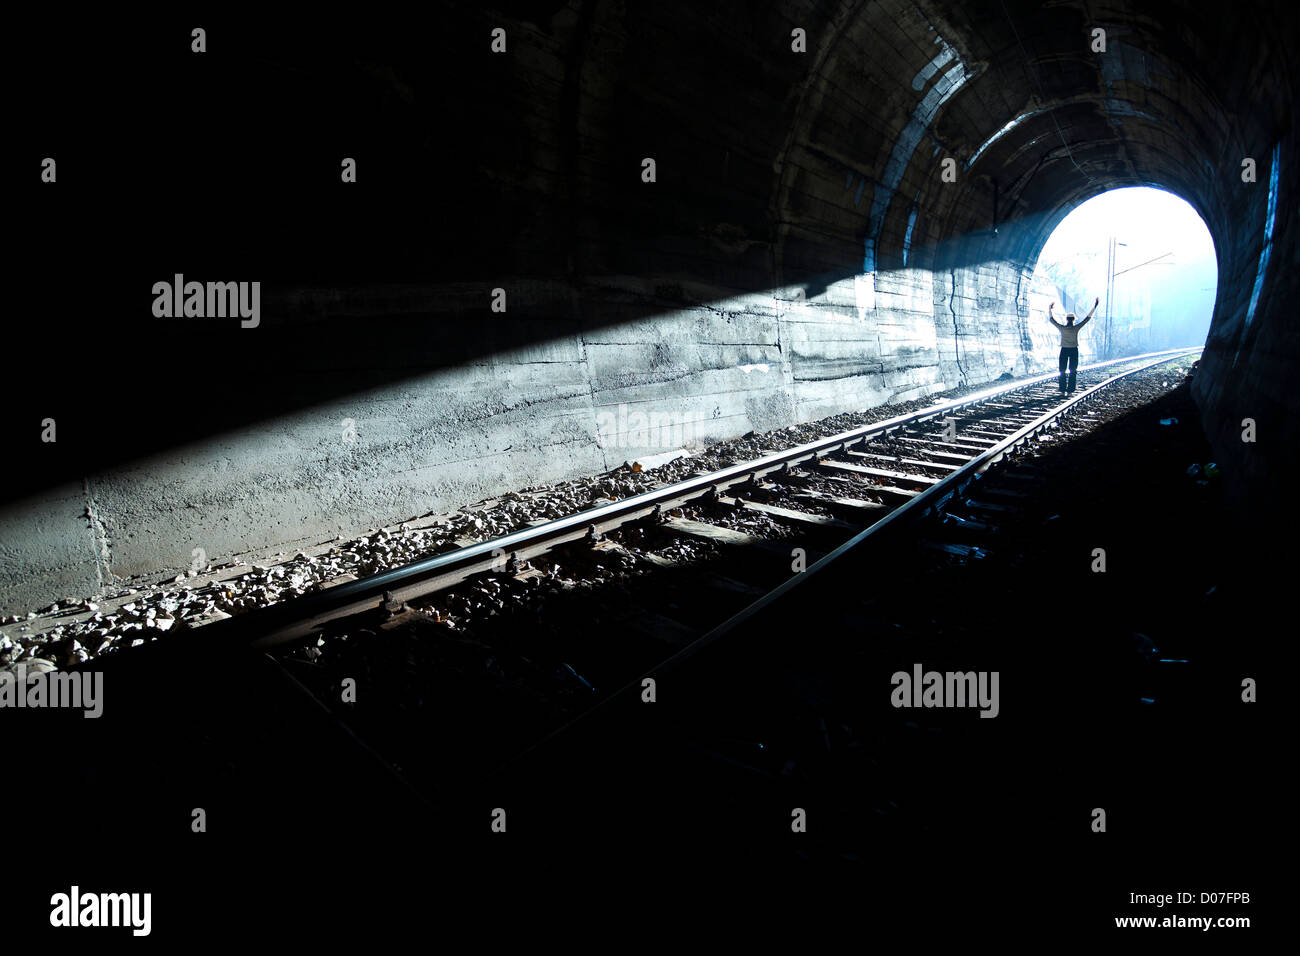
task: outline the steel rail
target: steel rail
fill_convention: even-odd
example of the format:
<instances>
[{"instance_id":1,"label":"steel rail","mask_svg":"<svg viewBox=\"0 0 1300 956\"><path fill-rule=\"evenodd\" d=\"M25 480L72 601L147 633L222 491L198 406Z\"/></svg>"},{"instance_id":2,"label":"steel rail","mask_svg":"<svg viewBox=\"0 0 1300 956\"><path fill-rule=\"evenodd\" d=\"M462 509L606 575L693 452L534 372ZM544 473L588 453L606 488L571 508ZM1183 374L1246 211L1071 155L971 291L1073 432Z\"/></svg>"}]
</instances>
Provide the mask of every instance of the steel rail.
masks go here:
<instances>
[{"instance_id":1,"label":"steel rail","mask_svg":"<svg viewBox=\"0 0 1300 956\"><path fill-rule=\"evenodd\" d=\"M1185 354L1196 352L1199 348L1145 354L1121 361L1126 362L1156 356L1164 356L1137 368L1113 376L1047 411L994 445L980 452L958 471L900 506L826 555L661 662L609 694L595 704L497 767L488 777L495 780L534 760L542 759L546 745L573 729L591 725L589 720L619 699L639 697L645 678L659 679L746 622L795 589L813 574L824 569L887 527L899 527L906 518L918 518L938 511L992 465L1078 404L1098 394L1109 385ZM1120 363L1096 363L1090 369Z\"/></svg>"}]
</instances>

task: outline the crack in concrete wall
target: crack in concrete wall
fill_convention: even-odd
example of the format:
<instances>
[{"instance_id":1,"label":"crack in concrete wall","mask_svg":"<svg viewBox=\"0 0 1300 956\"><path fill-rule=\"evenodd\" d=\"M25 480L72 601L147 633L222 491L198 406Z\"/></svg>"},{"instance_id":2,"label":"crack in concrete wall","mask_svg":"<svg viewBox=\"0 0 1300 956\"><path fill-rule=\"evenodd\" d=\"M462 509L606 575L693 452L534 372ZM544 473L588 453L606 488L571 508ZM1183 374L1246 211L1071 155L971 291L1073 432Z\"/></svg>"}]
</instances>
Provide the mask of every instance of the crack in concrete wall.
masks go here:
<instances>
[{"instance_id":1,"label":"crack in concrete wall","mask_svg":"<svg viewBox=\"0 0 1300 956\"><path fill-rule=\"evenodd\" d=\"M948 306L952 316L953 326L954 358L962 378L962 385L968 385L969 381L966 371L962 364L960 350L960 340L958 320L954 304L956 293L956 268L950 270L951 289L948 301Z\"/></svg>"},{"instance_id":2,"label":"crack in concrete wall","mask_svg":"<svg viewBox=\"0 0 1300 956\"><path fill-rule=\"evenodd\" d=\"M85 502L85 515L92 538L92 549L95 557L98 585L101 590L116 580L111 570L112 558L110 537L106 528L99 515L98 505L91 488L89 477L83 479L83 490Z\"/></svg>"}]
</instances>

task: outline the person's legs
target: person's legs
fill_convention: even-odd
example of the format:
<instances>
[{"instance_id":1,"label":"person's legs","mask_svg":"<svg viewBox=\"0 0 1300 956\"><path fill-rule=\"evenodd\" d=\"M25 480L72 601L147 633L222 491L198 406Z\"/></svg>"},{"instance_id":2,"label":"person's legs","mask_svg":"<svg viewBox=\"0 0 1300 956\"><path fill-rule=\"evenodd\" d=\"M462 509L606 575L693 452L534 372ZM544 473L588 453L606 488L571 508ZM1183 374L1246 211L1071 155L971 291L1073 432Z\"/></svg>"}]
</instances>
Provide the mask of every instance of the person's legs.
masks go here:
<instances>
[{"instance_id":1,"label":"person's legs","mask_svg":"<svg viewBox=\"0 0 1300 956\"><path fill-rule=\"evenodd\" d=\"M1070 392L1074 391L1076 383L1076 376L1078 364L1078 348L1072 348L1066 351L1069 351L1068 360L1069 374L1068 385L1066 390Z\"/></svg>"},{"instance_id":2,"label":"person's legs","mask_svg":"<svg viewBox=\"0 0 1300 956\"><path fill-rule=\"evenodd\" d=\"M1059 379L1058 388L1063 394L1066 389L1066 373L1069 349L1063 347L1060 352L1059 361Z\"/></svg>"}]
</instances>

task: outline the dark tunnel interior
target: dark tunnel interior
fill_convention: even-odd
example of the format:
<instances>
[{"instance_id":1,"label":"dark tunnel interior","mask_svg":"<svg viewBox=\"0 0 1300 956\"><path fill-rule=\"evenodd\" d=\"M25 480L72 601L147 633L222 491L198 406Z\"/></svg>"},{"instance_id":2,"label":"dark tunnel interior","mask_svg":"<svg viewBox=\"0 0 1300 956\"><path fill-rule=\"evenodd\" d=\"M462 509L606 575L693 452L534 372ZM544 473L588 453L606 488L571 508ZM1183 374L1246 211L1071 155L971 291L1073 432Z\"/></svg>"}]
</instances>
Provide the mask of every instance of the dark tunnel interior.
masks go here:
<instances>
[{"instance_id":1,"label":"dark tunnel interior","mask_svg":"<svg viewBox=\"0 0 1300 956\"><path fill-rule=\"evenodd\" d=\"M1300 227L1298 21L1290 0L808 0L627 3L623 0L438 0L412 8L341 13L170 9L150 16L26 7L9 15L10 46L28 64L11 88L9 165L12 299L6 326L4 445L13 453L0 490L0 616L173 579L200 549L209 561L256 561L526 488L602 473L675 448L627 435L627 408L672 415L705 445L1057 370L1057 342L1034 271L1049 235L1080 204L1117 187L1154 186L1186 200L1207 224L1218 258L1216 301L1204 349L1189 390L1207 450L1222 470L1228 538L1206 534L1206 549L1264 588L1292 573L1289 485L1296 463ZM156 285L260 282L256 317L159 315ZM1160 567L1151 587L1178 588L1180 571ZM191 49L194 27L206 30L206 51ZM493 30L505 30L506 51L493 52Z\"/></svg>"},{"instance_id":2,"label":"dark tunnel interior","mask_svg":"<svg viewBox=\"0 0 1300 956\"><path fill-rule=\"evenodd\" d=\"M1227 394L1286 435L1285 396L1264 384L1295 341L1270 311L1288 299L1295 201L1284 180L1274 223L1275 267L1264 275L1257 321L1243 323L1263 245L1270 166L1287 162L1292 125L1285 5L1261 4L1226 22L1214 6L1174 3L1088 12L1084 5L995 2L928 8L882 4L636 9L619 17L599 3L535 5L492 13L443 5L425 28L395 31L392 22L213 21L223 48L200 63L175 43L168 62L151 53L187 26L176 17L128 30L103 23L46 31L38 16L21 32L47 62L85 65L45 79L21 102L18 123L77 166L55 198L25 177L20 226L32 255L23 267L36 340L93 349L107 368L138 371L84 384L84 395L49 396L37 364L18 368L16 446L32 443L31 415L55 417L80 450L45 454L10 476L15 495L369 387L589 328L635 320L708 296L685 283L738 294L802 287L810 300L832 282L861 273L867 256L881 272L899 268L911 214L910 265L936 274L993 265L1012 276L1030 269L1052 228L1078 203L1116 185L1156 184L1186 198L1207 222L1223 257L1204 401L1218 408ZM173 275L263 275L267 322L254 349L237 329L142 316L104 317L94 303L134 301L138 288ZM536 38L548 62L486 56L460 39L504 18ZM460 334L491 288L526 277L545 281L481 336ZM604 275L654 276L659 294L617 297L595 284ZM101 425L131 407L150 407L150 422L125 443ZM338 190L338 168L315 158L356 154L366 173L357 191ZM821 39L807 55L787 54L793 24ZM1003 307L1025 309L1024 291L1004 283L991 290ZM1101 59L1084 41L1095 23L1108 29L1109 55ZM640 181L640 158L655 155L658 183ZM1258 181L1248 187L1239 176L1243 157L1258 162ZM958 158L958 183L941 182L941 160ZM221 401L221 393L258 395L249 404Z\"/></svg>"}]
</instances>

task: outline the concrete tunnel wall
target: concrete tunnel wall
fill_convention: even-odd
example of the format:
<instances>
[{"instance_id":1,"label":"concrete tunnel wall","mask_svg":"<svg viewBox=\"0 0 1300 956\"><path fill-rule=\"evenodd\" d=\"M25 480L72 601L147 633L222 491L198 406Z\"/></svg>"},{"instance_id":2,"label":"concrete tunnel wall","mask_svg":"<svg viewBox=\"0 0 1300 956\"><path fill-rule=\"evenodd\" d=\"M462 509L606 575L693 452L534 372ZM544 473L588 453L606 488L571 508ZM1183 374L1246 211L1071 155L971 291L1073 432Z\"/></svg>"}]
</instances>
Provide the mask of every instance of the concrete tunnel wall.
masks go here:
<instances>
[{"instance_id":1,"label":"concrete tunnel wall","mask_svg":"<svg viewBox=\"0 0 1300 956\"><path fill-rule=\"evenodd\" d=\"M214 278L205 262L264 277L263 327L223 337L172 323L160 348L204 350L237 387L220 414L198 423L177 412L160 438L129 455L102 447L0 506L0 612L87 595L129 579L160 580L189 567L193 548L214 562L238 555L254 558L526 486L612 469L624 460L689 443L708 442L1053 366L1056 336L1042 318L1049 291L1031 287L1039 248L1072 206L1109 187L1151 183L1179 192L1208 222L1220 254L1220 292L1197 397L1242 502L1272 475L1282 434L1294 440L1294 399L1281 390L1296 353L1295 329L1278 312L1295 279L1294 192L1283 174L1267 271L1249 324L1244 317L1256 285L1268 191L1268 159L1276 142L1285 168L1295 146L1293 96L1284 56L1258 57L1258 50L1292 52L1278 4L1259 4L1259 17L1220 23L1193 4L1110 5L1092 20L1075 4L790 2L759 11L737 1L704 9L601 1L530 4L493 12L442 11L450 27L419 43L355 35L264 35L184 90L187 100L227 109L242 96L279 98L325 132L290 142L279 134L287 156L362 154L360 170L379 168L393 184L359 199L285 189L282 210L232 252L215 242L184 262L190 275ZM180 266L160 240L152 250L157 267L122 284L121 302ZM510 38L508 55L489 57L467 41L502 25ZM1244 448L1234 429L1243 408L1271 438ZM1258 158L1262 185L1240 183L1240 157ZM1109 29L1109 54L1088 49L1093 22ZM175 175L237 192L205 175L222 160ZM641 182L641 158L657 160L657 183ZM507 290L507 312L490 311L491 289ZM807 31L807 53L791 51L791 30ZM943 182L941 160L955 157L956 183ZM370 164L356 142L384 147Z\"/></svg>"}]
</instances>

